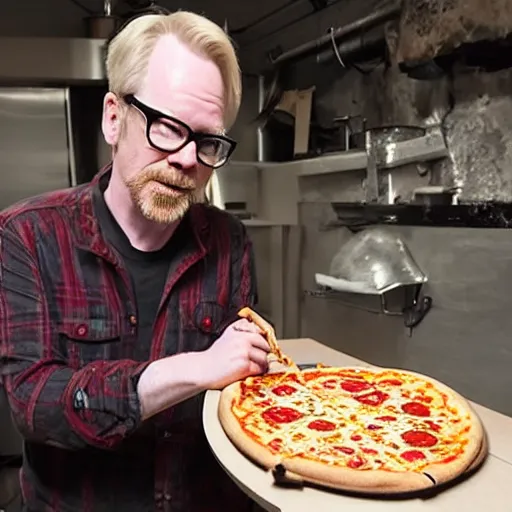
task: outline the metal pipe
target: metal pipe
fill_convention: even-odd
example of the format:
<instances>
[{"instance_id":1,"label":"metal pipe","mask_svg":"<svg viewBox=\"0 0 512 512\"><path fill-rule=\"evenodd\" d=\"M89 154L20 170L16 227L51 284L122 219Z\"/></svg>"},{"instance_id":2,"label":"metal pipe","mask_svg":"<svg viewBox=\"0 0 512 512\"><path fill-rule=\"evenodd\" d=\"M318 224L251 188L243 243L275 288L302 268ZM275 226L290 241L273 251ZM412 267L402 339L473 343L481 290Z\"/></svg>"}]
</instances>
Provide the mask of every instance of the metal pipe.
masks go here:
<instances>
[{"instance_id":1,"label":"metal pipe","mask_svg":"<svg viewBox=\"0 0 512 512\"><path fill-rule=\"evenodd\" d=\"M361 18L349 24L334 30L333 34L326 34L316 39L303 44L283 53L276 58L270 60L273 65L281 64L288 61L298 59L316 53L320 48L329 43L332 43L332 38L336 40L357 31L366 29L374 25L382 22L399 14L401 10L401 4L400 3L382 8L363 18Z\"/></svg>"},{"instance_id":2,"label":"metal pipe","mask_svg":"<svg viewBox=\"0 0 512 512\"><path fill-rule=\"evenodd\" d=\"M339 46L337 44L338 52L342 59L351 58L362 60L375 57L377 53L384 51L385 45L385 35L384 26L383 25L373 28L359 36L344 40ZM316 56L316 62L319 64L325 64L337 57L332 47L323 51Z\"/></svg>"},{"instance_id":3,"label":"metal pipe","mask_svg":"<svg viewBox=\"0 0 512 512\"><path fill-rule=\"evenodd\" d=\"M283 5L274 9L266 14L258 18L254 21L242 27L232 30L232 35L238 35L243 33L251 29L272 17L280 13L297 4L297 0L291 0Z\"/></svg>"}]
</instances>

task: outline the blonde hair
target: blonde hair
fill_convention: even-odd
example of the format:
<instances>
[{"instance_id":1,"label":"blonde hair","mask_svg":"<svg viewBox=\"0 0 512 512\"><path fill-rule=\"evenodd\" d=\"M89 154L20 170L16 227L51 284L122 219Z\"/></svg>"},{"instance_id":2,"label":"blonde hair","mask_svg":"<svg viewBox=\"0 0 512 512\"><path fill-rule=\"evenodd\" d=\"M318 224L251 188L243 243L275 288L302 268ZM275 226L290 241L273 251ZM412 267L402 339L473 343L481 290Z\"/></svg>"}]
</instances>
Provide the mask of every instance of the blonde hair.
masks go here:
<instances>
[{"instance_id":1,"label":"blonde hair","mask_svg":"<svg viewBox=\"0 0 512 512\"><path fill-rule=\"evenodd\" d=\"M161 14L150 14L134 19L113 38L108 47L106 66L109 88L112 92L121 97L127 94L135 94L142 85L147 69L150 57L158 39L162 36L172 34L193 51L208 58L217 65L222 75L224 86L224 121L226 130L231 127L237 116L241 99L241 73L234 48L228 36L221 27L203 16L188 11L178 11L167 15Z\"/></svg>"}]
</instances>

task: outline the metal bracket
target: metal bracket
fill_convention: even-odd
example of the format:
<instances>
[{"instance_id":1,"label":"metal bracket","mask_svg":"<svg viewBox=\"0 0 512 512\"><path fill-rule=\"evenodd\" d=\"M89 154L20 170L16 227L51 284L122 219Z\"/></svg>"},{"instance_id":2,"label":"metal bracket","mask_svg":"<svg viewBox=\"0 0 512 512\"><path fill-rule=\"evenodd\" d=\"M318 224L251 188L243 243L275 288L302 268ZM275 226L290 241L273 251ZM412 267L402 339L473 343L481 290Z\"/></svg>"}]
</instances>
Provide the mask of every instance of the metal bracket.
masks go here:
<instances>
[{"instance_id":1,"label":"metal bracket","mask_svg":"<svg viewBox=\"0 0 512 512\"><path fill-rule=\"evenodd\" d=\"M305 290L304 294L311 297L329 300L334 300L340 304L346 306L376 314L384 314L390 316L402 316L404 320L404 325L409 331L411 337L413 328L417 327L425 317L430 310L433 304L433 299L429 296L420 296L421 288L421 284L413 288L407 288L406 290L403 307L401 311L393 311L389 309L386 294L384 293L379 294L380 300L380 309L375 309L349 302L344 299L345 294L328 288L321 287L316 290Z\"/></svg>"}]
</instances>

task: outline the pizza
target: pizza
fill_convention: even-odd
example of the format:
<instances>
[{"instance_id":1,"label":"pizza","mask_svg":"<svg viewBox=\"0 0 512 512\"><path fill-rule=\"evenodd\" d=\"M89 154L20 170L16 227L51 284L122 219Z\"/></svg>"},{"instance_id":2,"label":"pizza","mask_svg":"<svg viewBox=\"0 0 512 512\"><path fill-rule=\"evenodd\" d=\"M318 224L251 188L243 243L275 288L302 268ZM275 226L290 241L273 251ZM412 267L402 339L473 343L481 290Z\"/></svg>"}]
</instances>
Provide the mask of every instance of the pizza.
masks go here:
<instances>
[{"instance_id":1,"label":"pizza","mask_svg":"<svg viewBox=\"0 0 512 512\"><path fill-rule=\"evenodd\" d=\"M487 452L485 433L479 419L465 399L441 382L414 372L396 369L353 367L319 367L303 371L284 370L238 381L222 390L218 408L219 420L230 441L250 459L272 472L276 483L310 483L337 489L381 494L411 492L429 488L447 482L468 471L484 458Z\"/></svg>"}]
</instances>

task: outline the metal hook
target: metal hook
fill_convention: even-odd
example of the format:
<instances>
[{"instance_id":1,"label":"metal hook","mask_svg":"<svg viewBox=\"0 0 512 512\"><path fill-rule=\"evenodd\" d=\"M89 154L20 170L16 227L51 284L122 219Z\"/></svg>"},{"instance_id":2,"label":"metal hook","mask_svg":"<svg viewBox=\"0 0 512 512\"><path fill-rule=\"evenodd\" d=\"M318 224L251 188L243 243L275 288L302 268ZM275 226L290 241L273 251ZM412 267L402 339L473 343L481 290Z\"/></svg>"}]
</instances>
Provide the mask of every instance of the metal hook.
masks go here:
<instances>
[{"instance_id":1,"label":"metal hook","mask_svg":"<svg viewBox=\"0 0 512 512\"><path fill-rule=\"evenodd\" d=\"M336 57L342 67L345 68L347 67L344 63L339 52L334 36L334 28L330 26L329 32L331 39L333 47L333 50Z\"/></svg>"}]
</instances>

